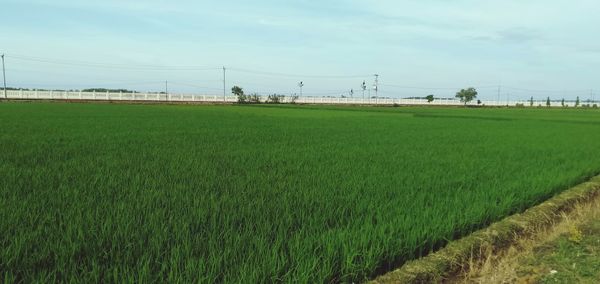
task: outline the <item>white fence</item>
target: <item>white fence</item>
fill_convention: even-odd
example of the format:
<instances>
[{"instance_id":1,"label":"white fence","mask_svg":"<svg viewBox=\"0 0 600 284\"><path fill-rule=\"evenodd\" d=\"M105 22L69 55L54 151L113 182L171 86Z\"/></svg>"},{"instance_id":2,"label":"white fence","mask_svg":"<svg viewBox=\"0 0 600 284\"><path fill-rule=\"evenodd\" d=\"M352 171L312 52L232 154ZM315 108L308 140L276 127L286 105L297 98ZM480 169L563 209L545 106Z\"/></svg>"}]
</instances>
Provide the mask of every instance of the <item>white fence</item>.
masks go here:
<instances>
[{"instance_id":1,"label":"white fence","mask_svg":"<svg viewBox=\"0 0 600 284\"><path fill-rule=\"evenodd\" d=\"M48 91L14 90L7 90L7 99L44 100L87 100L110 101L129 101L152 102L186 102L225 103L234 103L238 101L236 96L186 94L133 93L113 92L92 92L70 91ZM459 100L453 99L436 99L430 103L425 99L389 98L377 98L319 97L304 96L296 99L295 102L302 104L345 104L350 105L354 104L359 105L418 105L457 106L464 105ZM531 107L530 100L520 101L494 101L484 100L479 104L486 106L515 106L519 104L527 107ZM546 106L546 100L542 101L533 101L533 107ZM551 107L562 107L562 102L551 102ZM287 96L280 100L284 103L290 103L292 98ZM575 102L564 102L565 106L575 107ZM478 105L478 100L468 102L468 105ZM591 105L596 103L594 102L581 101L582 105L588 104ZM262 96L260 100L265 101L266 97ZM3 96L1 89L0 96Z\"/></svg>"},{"instance_id":2,"label":"white fence","mask_svg":"<svg viewBox=\"0 0 600 284\"><path fill-rule=\"evenodd\" d=\"M182 102L222 102L231 103L237 101L236 97L232 96L222 97L224 96L210 95L180 94L139 93L111 92L93 92L71 91L51 91L7 90L7 99L22 99L33 100L37 99L44 100L87 100L110 101L132 101L165 102L171 101Z\"/></svg>"}]
</instances>

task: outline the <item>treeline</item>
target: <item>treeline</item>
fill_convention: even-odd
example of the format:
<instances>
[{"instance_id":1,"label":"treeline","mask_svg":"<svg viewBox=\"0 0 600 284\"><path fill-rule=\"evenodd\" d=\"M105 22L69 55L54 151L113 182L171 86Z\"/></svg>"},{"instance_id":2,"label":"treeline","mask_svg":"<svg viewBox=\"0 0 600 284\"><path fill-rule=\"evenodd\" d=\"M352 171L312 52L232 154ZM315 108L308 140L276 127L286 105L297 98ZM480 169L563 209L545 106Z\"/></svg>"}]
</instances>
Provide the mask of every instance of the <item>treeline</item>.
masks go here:
<instances>
[{"instance_id":1,"label":"treeline","mask_svg":"<svg viewBox=\"0 0 600 284\"><path fill-rule=\"evenodd\" d=\"M116 93L120 92L125 93L139 93L136 91L124 89L115 89L97 88L91 88L89 89L84 89L80 91L85 92L107 92Z\"/></svg>"},{"instance_id":2,"label":"treeline","mask_svg":"<svg viewBox=\"0 0 600 284\"><path fill-rule=\"evenodd\" d=\"M263 102L269 104L277 104L284 103L286 96L277 94L268 95L265 101L263 101L262 97L256 93L248 95L249 94L245 94L242 88L238 86L234 86L231 90L233 94L237 97L237 102L240 104L259 104ZM289 95L289 103L294 104L299 97L296 95Z\"/></svg>"},{"instance_id":3,"label":"treeline","mask_svg":"<svg viewBox=\"0 0 600 284\"><path fill-rule=\"evenodd\" d=\"M70 89L69 90L63 89L53 89L35 88L23 88L7 87L6 90L17 91L21 90L24 91L51 91L64 92L68 91L71 92L75 92L80 90ZM0 89L4 89L2 88L0 88Z\"/></svg>"}]
</instances>

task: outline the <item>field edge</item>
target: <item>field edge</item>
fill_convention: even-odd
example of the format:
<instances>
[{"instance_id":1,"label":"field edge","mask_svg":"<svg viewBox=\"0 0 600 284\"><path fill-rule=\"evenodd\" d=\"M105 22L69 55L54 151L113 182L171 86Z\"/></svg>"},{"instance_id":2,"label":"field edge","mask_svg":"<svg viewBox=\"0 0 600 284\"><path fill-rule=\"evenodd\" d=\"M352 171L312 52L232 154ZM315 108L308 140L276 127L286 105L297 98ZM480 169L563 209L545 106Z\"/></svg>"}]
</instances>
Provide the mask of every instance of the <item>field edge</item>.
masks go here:
<instances>
[{"instance_id":1,"label":"field edge","mask_svg":"<svg viewBox=\"0 0 600 284\"><path fill-rule=\"evenodd\" d=\"M422 258L410 261L397 269L382 275L367 283L373 284L394 283L439 283L452 278L468 270L474 259L481 258L490 253L490 248L494 251L501 251L510 247L523 238L534 235L555 223L562 215L571 212L578 204L587 203L600 195L600 174L585 182L575 186L546 201L519 214L512 215L487 227L455 241L450 242L447 246L436 252Z\"/></svg>"}]
</instances>

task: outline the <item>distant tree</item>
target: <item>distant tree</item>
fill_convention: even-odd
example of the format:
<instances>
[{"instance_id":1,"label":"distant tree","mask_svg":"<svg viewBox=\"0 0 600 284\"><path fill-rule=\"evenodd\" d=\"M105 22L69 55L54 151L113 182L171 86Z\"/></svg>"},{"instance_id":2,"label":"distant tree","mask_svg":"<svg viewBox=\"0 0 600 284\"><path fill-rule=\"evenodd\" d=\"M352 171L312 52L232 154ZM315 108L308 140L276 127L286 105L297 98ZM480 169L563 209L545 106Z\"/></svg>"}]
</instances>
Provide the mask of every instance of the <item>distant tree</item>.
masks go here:
<instances>
[{"instance_id":1,"label":"distant tree","mask_svg":"<svg viewBox=\"0 0 600 284\"><path fill-rule=\"evenodd\" d=\"M471 87L470 88L464 89L460 90L462 91L457 92L455 97L461 99L459 100L465 104L465 105L477 97L478 93L475 88Z\"/></svg>"},{"instance_id":2,"label":"distant tree","mask_svg":"<svg viewBox=\"0 0 600 284\"><path fill-rule=\"evenodd\" d=\"M103 92L101 93L107 92L111 92L115 93L119 92L126 93L135 93L135 91L124 89L115 89L97 88L91 88L87 89L83 89L80 91L85 92Z\"/></svg>"},{"instance_id":3,"label":"distant tree","mask_svg":"<svg viewBox=\"0 0 600 284\"><path fill-rule=\"evenodd\" d=\"M546 106L549 107L551 106L550 98L548 97L547 96Z\"/></svg>"},{"instance_id":4,"label":"distant tree","mask_svg":"<svg viewBox=\"0 0 600 284\"><path fill-rule=\"evenodd\" d=\"M290 96L290 104L296 104L296 100L300 97L298 95L294 93L294 94Z\"/></svg>"},{"instance_id":5,"label":"distant tree","mask_svg":"<svg viewBox=\"0 0 600 284\"><path fill-rule=\"evenodd\" d=\"M253 94L246 96L247 102L253 104L257 104L261 103L261 98L258 94L254 93Z\"/></svg>"},{"instance_id":6,"label":"distant tree","mask_svg":"<svg viewBox=\"0 0 600 284\"><path fill-rule=\"evenodd\" d=\"M426 98L428 103L430 103L434 101L434 99L435 99L433 94L431 94L425 97Z\"/></svg>"},{"instance_id":7,"label":"distant tree","mask_svg":"<svg viewBox=\"0 0 600 284\"><path fill-rule=\"evenodd\" d=\"M481 100L477 100L477 104L480 105L482 104L482 101Z\"/></svg>"},{"instance_id":8,"label":"distant tree","mask_svg":"<svg viewBox=\"0 0 600 284\"><path fill-rule=\"evenodd\" d=\"M242 104L246 102L246 97L242 88L238 86L233 86L231 90L234 95L237 96L238 100L238 103Z\"/></svg>"},{"instance_id":9,"label":"distant tree","mask_svg":"<svg viewBox=\"0 0 600 284\"><path fill-rule=\"evenodd\" d=\"M575 107L578 107L580 103L580 99L579 96L577 96L575 104Z\"/></svg>"},{"instance_id":10,"label":"distant tree","mask_svg":"<svg viewBox=\"0 0 600 284\"><path fill-rule=\"evenodd\" d=\"M565 101L564 97L561 101L561 106L564 107L565 105Z\"/></svg>"},{"instance_id":11,"label":"distant tree","mask_svg":"<svg viewBox=\"0 0 600 284\"><path fill-rule=\"evenodd\" d=\"M530 106L533 106L534 103L533 96L531 97L529 102Z\"/></svg>"},{"instance_id":12,"label":"distant tree","mask_svg":"<svg viewBox=\"0 0 600 284\"><path fill-rule=\"evenodd\" d=\"M268 95L266 102L266 103L271 104L278 104L282 103L285 97L284 95L272 94L274 95Z\"/></svg>"}]
</instances>

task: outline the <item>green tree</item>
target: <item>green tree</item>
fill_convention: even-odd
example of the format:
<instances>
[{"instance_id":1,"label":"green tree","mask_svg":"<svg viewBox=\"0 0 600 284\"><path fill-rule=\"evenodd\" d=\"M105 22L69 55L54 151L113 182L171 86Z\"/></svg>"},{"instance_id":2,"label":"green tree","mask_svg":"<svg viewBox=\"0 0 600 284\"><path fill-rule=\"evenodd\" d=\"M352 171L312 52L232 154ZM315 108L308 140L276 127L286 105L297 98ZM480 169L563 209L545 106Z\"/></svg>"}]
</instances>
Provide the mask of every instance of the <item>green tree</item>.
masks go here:
<instances>
[{"instance_id":1,"label":"green tree","mask_svg":"<svg viewBox=\"0 0 600 284\"><path fill-rule=\"evenodd\" d=\"M565 105L565 101L564 97L561 101L561 106L564 107Z\"/></svg>"},{"instance_id":2,"label":"green tree","mask_svg":"<svg viewBox=\"0 0 600 284\"><path fill-rule=\"evenodd\" d=\"M551 102L549 97L547 97L546 106L549 107L551 106Z\"/></svg>"},{"instance_id":3,"label":"green tree","mask_svg":"<svg viewBox=\"0 0 600 284\"><path fill-rule=\"evenodd\" d=\"M471 87L466 89L461 89L461 91L457 92L455 97L461 99L459 100L465 104L465 105L477 97L478 93L475 88Z\"/></svg>"},{"instance_id":4,"label":"green tree","mask_svg":"<svg viewBox=\"0 0 600 284\"><path fill-rule=\"evenodd\" d=\"M426 98L428 103L430 103L434 101L434 95L432 94L425 97Z\"/></svg>"},{"instance_id":5,"label":"green tree","mask_svg":"<svg viewBox=\"0 0 600 284\"><path fill-rule=\"evenodd\" d=\"M577 96L575 104L575 107L578 107L580 103L580 99L579 96Z\"/></svg>"},{"instance_id":6,"label":"green tree","mask_svg":"<svg viewBox=\"0 0 600 284\"><path fill-rule=\"evenodd\" d=\"M529 103L531 107L532 107L534 103L533 97L533 95L530 99Z\"/></svg>"},{"instance_id":7,"label":"green tree","mask_svg":"<svg viewBox=\"0 0 600 284\"><path fill-rule=\"evenodd\" d=\"M238 104L239 102L241 104L246 102L246 97L242 88L238 86L233 86L231 90L234 95L237 96L238 100Z\"/></svg>"}]
</instances>

